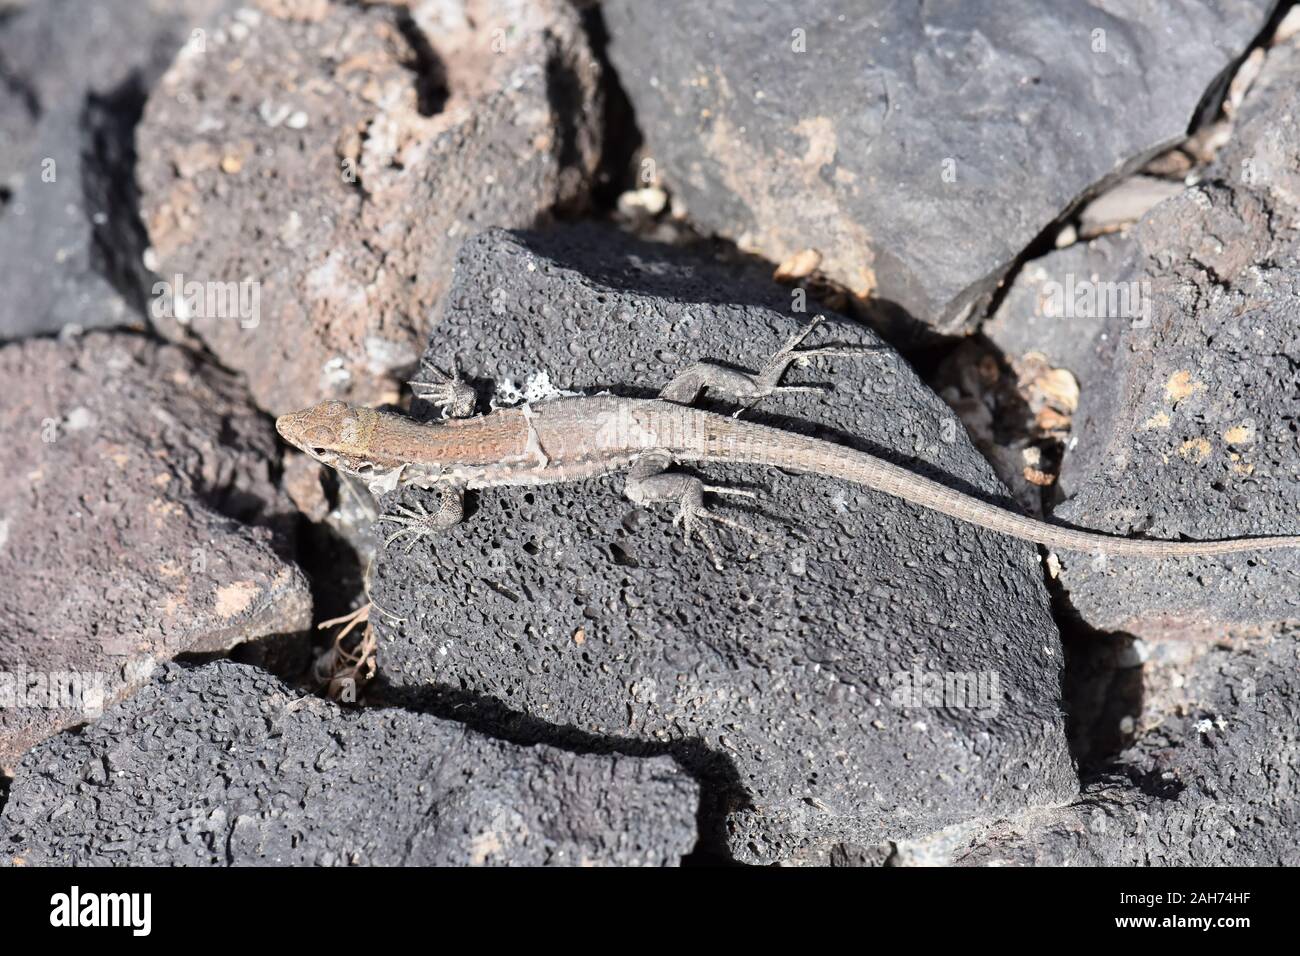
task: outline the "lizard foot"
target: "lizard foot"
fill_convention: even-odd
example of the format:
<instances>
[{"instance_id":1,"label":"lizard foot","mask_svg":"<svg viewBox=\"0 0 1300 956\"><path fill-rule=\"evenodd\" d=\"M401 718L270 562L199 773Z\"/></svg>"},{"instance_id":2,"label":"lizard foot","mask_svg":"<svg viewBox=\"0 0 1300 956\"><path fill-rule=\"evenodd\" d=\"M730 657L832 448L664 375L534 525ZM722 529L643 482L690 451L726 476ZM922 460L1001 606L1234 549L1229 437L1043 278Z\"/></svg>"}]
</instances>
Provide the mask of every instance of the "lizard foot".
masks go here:
<instances>
[{"instance_id":1,"label":"lizard foot","mask_svg":"<svg viewBox=\"0 0 1300 956\"><path fill-rule=\"evenodd\" d=\"M377 520L398 525L398 529L387 537L384 542L385 548L404 536L409 536L410 540L404 550L408 555L421 538L438 536L462 520L464 513L463 488L447 488L443 491L439 508L435 513L429 513L422 503L417 501L413 508L398 504L395 513L385 513Z\"/></svg>"},{"instance_id":2,"label":"lizard foot","mask_svg":"<svg viewBox=\"0 0 1300 956\"><path fill-rule=\"evenodd\" d=\"M712 522L746 533L764 543L770 543L770 537L745 523L716 513L701 502L689 501L684 497L673 521L674 527L682 527L685 541L689 544L693 536L698 537L708 553L715 570L723 571L724 565L720 557L716 534L705 522ZM751 493L738 491L734 489L722 489L711 486L701 486L705 490L715 493L741 495L747 497L758 497Z\"/></svg>"},{"instance_id":3,"label":"lizard foot","mask_svg":"<svg viewBox=\"0 0 1300 956\"><path fill-rule=\"evenodd\" d=\"M457 362L453 360L451 374L445 373L422 358L421 370L434 378L432 382L414 380L407 383L411 388L414 397L428 402L440 409L444 417L463 418L472 416L476 403L476 395L472 387L462 379Z\"/></svg>"},{"instance_id":4,"label":"lizard foot","mask_svg":"<svg viewBox=\"0 0 1300 956\"><path fill-rule=\"evenodd\" d=\"M696 536L704 546L716 570L722 569L717 540L710 522L744 532L765 543L771 541L766 535L740 521L715 513L704 502L704 493L754 499L759 495L751 491L704 484L699 478L666 470L671 462L665 455L650 454L635 465L629 475L625 488L625 496L639 506L675 500L679 506L672 525L682 528L687 544Z\"/></svg>"},{"instance_id":5,"label":"lizard foot","mask_svg":"<svg viewBox=\"0 0 1300 956\"><path fill-rule=\"evenodd\" d=\"M660 399L680 404L692 404L704 390L711 390L741 401L747 409L765 398L781 393L823 393L831 390L826 385L782 386L780 381L791 364L797 361L829 356L847 356L880 351L876 346L836 346L820 348L799 348L804 339L826 320L819 314L791 336L757 373L750 373L705 361L696 362L677 375L660 393Z\"/></svg>"}]
</instances>

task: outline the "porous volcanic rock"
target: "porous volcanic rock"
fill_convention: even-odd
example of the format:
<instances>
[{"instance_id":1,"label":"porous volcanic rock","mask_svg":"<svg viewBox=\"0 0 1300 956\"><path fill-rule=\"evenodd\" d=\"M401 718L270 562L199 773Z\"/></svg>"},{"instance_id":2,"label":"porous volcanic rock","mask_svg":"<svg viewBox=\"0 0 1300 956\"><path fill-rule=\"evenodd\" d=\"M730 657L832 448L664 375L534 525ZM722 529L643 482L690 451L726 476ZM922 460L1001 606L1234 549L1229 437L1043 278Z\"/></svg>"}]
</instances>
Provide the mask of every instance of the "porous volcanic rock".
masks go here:
<instances>
[{"instance_id":1,"label":"porous volcanic rock","mask_svg":"<svg viewBox=\"0 0 1300 956\"><path fill-rule=\"evenodd\" d=\"M486 225L531 225L557 208L577 208L584 202L601 148L599 71L575 10L561 0L479 0L366 6L328 0L292 4L263 0L226 17L202 50L186 49L150 99L140 130L142 211L165 287L153 306L157 326L166 335L196 334L227 366L245 373L256 402L277 414L332 396L376 403L396 397L395 381L411 370L427 336L430 310L447 284L454 251L464 236ZM179 287L189 283L246 284L258 301L235 317L174 300Z\"/></svg>"},{"instance_id":2,"label":"porous volcanic rock","mask_svg":"<svg viewBox=\"0 0 1300 956\"><path fill-rule=\"evenodd\" d=\"M723 570L715 571L698 544L685 546L668 508L638 509L621 497L621 475L563 485L487 490L472 496L468 521L439 539L381 550L373 572L380 675L394 698L440 689L462 713L490 722L501 708L555 741L578 735L590 748L660 747L693 764L723 793L715 826L733 856L753 863L786 859L810 845L850 840L865 843L1015 808L1064 802L1078 786L1065 745L1059 697L1061 651L1035 549L836 480L751 466L701 466L708 481L762 491L754 507L719 497L721 514L753 524L767 540L724 529ZM557 389L649 396L697 357L755 368L809 317L790 311L796 299L751 267L723 264L591 226L536 233L487 232L466 242L436 323L427 358L445 367L455 354L469 380L502 400L543 397ZM818 361L790 372L786 381L833 383L829 395L782 395L741 416L865 448L983 496L1003 501L1003 492L948 410L890 350ZM880 342L862 327L838 319L817 330L807 344ZM989 694L908 697L905 690L962 675ZM398 500L436 506L436 495L406 491Z\"/></svg>"},{"instance_id":3,"label":"porous volcanic rock","mask_svg":"<svg viewBox=\"0 0 1300 956\"><path fill-rule=\"evenodd\" d=\"M670 759L573 754L547 747L522 747L485 736L452 721L401 710L352 710L297 692L260 670L223 661L190 670L167 664L149 685L80 735L61 735L40 745L21 763L0 821L1 863L35 865L677 865L694 844L698 785Z\"/></svg>"},{"instance_id":4,"label":"porous volcanic rock","mask_svg":"<svg viewBox=\"0 0 1300 956\"><path fill-rule=\"evenodd\" d=\"M997 825L953 852L953 861L965 865L1248 866L1294 866L1300 863L1300 695L1300 640L1295 632L1234 647L1203 647L1194 651L1195 659L1170 666L1177 676L1175 697L1166 698L1167 708L1108 771L1086 785L1081 798L1065 809L1035 811Z\"/></svg>"},{"instance_id":5,"label":"porous volcanic rock","mask_svg":"<svg viewBox=\"0 0 1300 956\"><path fill-rule=\"evenodd\" d=\"M1291 89L1300 76L1300 50L1289 44L1271 49L1262 73L1237 111L1235 134L1201 183L1153 208L1128 235L1058 252L1027 266L989 331L993 340L1014 354L1034 348L1078 370L1082 396L1060 479L1066 501L1053 511L1057 520L1114 533L1210 539L1300 533L1300 444L1296 426L1300 387L1300 308L1295 277L1300 273L1300 183L1293 171L1300 156L1300 130L1291 108ZM1069 601L1090 627L1154 638L1274 632L1300 618L1300 552L1279 550L1211 558L1150 561L1063 556L1060 576ZM1083 289L1090 282L1128 285L1140 309L1120 309L1103 293L1070 321L1043 320L1030 314L1030 301L1046 282Z\"/></svg>"},{"instance_id":6,"label":"porous volcanic rock","mask_svg":"<svg viewBox=\"0 0 1300 956\"><path fill-rule=\"evenodd\" d=\"M278 451L274 431L228 375L196 360L189 352L131 333L96 332L66 341L36 339L0 347L0 376L10 392L0 407L0 699L0 767L11 767L23 750L64 727L97 717L102 707L132 691L158 662L186 652L215 652L255 638L304 631L310 624L311 602L305 578L283 555L289 542L268 527L291 508L272 482Z\"/></svg>"}]
</instances>

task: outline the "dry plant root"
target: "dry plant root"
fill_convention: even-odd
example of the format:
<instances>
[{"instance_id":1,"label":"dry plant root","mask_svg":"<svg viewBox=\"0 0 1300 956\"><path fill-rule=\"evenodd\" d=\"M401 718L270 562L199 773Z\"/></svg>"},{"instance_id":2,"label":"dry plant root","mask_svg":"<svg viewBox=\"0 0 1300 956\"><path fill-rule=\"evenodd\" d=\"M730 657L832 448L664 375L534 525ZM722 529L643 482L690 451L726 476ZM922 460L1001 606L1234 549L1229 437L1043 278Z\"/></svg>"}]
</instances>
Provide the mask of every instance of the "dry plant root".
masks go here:
<instances>
[{"instance_id":1,"label":"dry plant root","mask_svg":"<svg viewBox=\"0 0 1300 956\"><path fill-rule=\"evenodd\" d=\"M385 610L375 602L370 593L370 585L373 562L373 557L365 570L363 588L367 602L353 612L318 624L318 629L339 628L330 647L317 656L312 668L312 677L331 700L353 703L358 702L361 689L374 677L377 668L376 655L378 643L370 621L373 608L394 624L401 624L403 619ZM360 625L364 625L360 638L350 646L346 643L350 634Z\"/></svg>"},{"instance_id":2,"label":"dry plant root","mask_svg":"<svg viewBox=\"0 0 1300 956\"><path fill-rule=\"evenodd\" d=\"M324 688L329 699L356 702L360 689L375 675L377 642L369 618L373 605L370 601L349 614L319 623L318 629L340 627L330 647L319 655L313 665L313 677L320 686ZM345 642L353 630L364 624L360 639L349 647Z\"/></svg>"}]
</instances>

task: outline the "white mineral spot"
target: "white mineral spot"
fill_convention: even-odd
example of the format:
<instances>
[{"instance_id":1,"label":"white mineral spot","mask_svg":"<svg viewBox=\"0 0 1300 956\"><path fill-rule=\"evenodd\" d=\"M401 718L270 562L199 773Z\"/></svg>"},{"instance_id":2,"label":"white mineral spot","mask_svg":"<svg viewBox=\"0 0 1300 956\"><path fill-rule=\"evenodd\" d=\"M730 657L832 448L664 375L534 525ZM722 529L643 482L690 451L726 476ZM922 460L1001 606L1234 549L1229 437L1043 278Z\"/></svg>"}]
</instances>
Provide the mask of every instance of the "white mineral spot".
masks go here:
<instances>
[{"instance_id":1,"label":"white mineral spot","mask_svg":"<svg viewBox=\"0 0 1300 956\"><path fill-rule=\"evenodd\" d=\"M265 100L258 106L258 115L266 125L274 128L280 126L289 117L290 107L283 104L275 104L269 100Z\"/></svg>"},{"instance_id":2,"label":"white mineral spot","mask_svg":"<svg viewBox=\"0 0 1300 956\"><path fill-rule=\"evenodd\" d=\"M302 219L300 214L295 210L289 213L279 231L279 238L288 246L293 247L297 245L301 237Z\"/></svg>"},{"instance_id":3,"label":"white mineral spot","mask_svg":"<svg viewBox=\"0 0 1300 956\"><path fill-rule=\"evenodd\" d=\"M529 374L523 385L518 387L512 379L508 378L501 382L492 401L492 407L510 407L523 404L531 404L558 397L574 396L581 393L561 389L552 383L548 371L541 370Z\"/></svg>"},{"instance_id":4,"label":"white mineral spot","mask_svg":"<svg viewBox=\"0 0 1300 956\"><path fill-rule=\"evenodd\" d=\"M346 366L345 360L341 357L334 357L322 365L322 381L335 385L344 385L352 378L351 373Z\"/></svg>"},{"instance_id":5,"label":"white mineral spot","mask_svg":"<svg viewBox=\"0 0 1300 956\"><path fill-rule=\"evenodd\" d=\"M65 422L66 428L70 431L75 431L84 429L92 426L96 420L94 414L89 410L84 407L77 407L68 413Z\"/></svg>"}]
</instances>

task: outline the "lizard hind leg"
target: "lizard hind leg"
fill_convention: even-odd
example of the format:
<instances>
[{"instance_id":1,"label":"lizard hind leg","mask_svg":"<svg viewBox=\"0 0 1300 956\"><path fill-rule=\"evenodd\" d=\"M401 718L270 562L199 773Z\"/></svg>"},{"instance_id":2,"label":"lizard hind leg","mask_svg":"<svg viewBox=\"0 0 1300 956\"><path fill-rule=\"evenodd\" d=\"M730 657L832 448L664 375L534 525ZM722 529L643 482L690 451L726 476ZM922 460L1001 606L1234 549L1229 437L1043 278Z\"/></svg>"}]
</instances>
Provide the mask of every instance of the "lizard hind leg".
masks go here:
<instances>
[{"instance_id":1,"label":"lizard hind leg","mask_svg":"<svg viewBox=\"0 0 1300 956\"><path fill-rule=\"evenodd\" d=\"M705 484L699 478L668 470L673 462L666 454L653 453L639 459L630 470L625 486L625 496L636 505L647 505L665 502L677 502L678 510L673 519L673 525L682 529L687 545L695 536L703 544L715 569L723 570L716 534L708 522L719 524L748 534L765 543L769 541L766 535L742 522L713 512L704 502L704 493L756 499L758 494L750 491Z\"/></svg>"},{"instance_id":2,"label":"lizard hind leg","mask_svg":"<svg viewBox=\"0 0 1300 956\"><path fill-rule=\"evenodd\" d=\"M378 520L400 526L384 540L384 547L407 535L410 539L403 553L409 553L421 538L437 536L462 521L464 516L464 488L457 485L447 485L441 489L440 505L436 512L431 513L418 501L413 507L397 504L395 513L382 514Z\"/></svg>"},{"instance_id":3,"label":"lizard hind leg","mask_svg":"<svg viewBox=\"0 0 1300 956\"><path fill-rule=\"evenodd\" d=\"M824 385L784 386L779 383L790 365L796 361L828 356L856 355L880 350L870 346L844 346L808 349L799 347L805 338L824 321L824 316L817 315L789 337L779 350L771 356L759 372L750 373L705 361L695 362L677 375L659 394L661 399L679 404L691 404L707 389L733 398L751 407L764 398L780 393L822 393L830 390Z\"/></svg>"}]
</instances>

